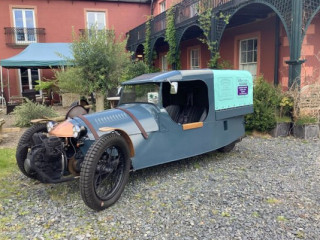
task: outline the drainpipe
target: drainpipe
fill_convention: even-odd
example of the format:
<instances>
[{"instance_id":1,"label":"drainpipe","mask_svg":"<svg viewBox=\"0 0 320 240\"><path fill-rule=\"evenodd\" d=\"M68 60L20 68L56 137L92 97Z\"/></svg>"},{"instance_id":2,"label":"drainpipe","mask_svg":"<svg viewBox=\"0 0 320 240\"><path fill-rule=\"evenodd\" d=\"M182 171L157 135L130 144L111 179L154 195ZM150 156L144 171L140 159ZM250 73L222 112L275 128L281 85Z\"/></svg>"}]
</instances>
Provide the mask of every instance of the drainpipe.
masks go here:
<instances>
[{"instance_id":1,"label":"drainpipe","mask_svg":"<svg viewBox=\"0 0 320 240\"><path fill-rule=\"evenodd\" d=\"M279 57L280 39L280 23L279 18L276 14L275 32L275 52L274 69L274 84L276 87L279 83L278 72L279 74Z\"/></svg>"},{"instance_id":2,"label":"drainpipe","mask_svg":"<svg viewBox=\"0 0 320 240\"><path fill-rule=\"evenodd\" d=\"M4 105L4 100L3 89L4 91L3 86L3 77L2 66L0 66L0 73L1 77L0 75L1 79L1 106L3 109Z\"/></svg>"},{"instance_id":3,"label":"drainpipe","mask_svg":"<svg viewBox=\"0 0 320 240\"><path fill-rule=\"evenodd\" d=\"M154 0L151 0L151 12L150 13L152 17L153 15L153 6Z\"/></svg>"}]
</instances>

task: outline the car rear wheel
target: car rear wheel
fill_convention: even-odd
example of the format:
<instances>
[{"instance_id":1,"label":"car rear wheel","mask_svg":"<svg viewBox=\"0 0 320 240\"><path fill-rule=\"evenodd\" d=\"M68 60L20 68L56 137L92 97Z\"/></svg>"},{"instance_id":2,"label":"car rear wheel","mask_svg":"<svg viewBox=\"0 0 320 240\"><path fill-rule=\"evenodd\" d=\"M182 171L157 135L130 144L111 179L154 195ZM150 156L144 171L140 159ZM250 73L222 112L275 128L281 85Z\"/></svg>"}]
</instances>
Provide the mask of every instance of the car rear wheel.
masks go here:
<instances>
[{"instance_id":1,"label":"car rear wheel","mask_svg":"<svg viewBox=\"0 0 320 240\"><path fill-rule=\"evenodd\" d=\"M129 149L125 140L119 135L115 133L111 133L103 136L98 140L92 144L87 153L81 168L80 179L80 189L82 198L87 206L95 210L99 211L109 207L117 201L122 193L129 177L130 164Z\"/></svg>"},{"instance_id":2,"label":"car rear wheel","mask_svg":"<svg viewBox=\"0 0 320 240\"><path fill-rule=\"evenodd\" d=\"M226 153L230 152L234 149L236 142L233 142L217 150L220 152Z\"/></svg>"},{"instance_id":3,"label":"car rear wheel","mask_svg":"<svg viewBox=\"0 0 320 240\"><path fill-rule=\"evenodd\" d=\"M16 158L17 164L21 172L28 177L33 179L37 179L37 176L35 172L27 172L25 166L25 161L27 157L28 153L34 145L33 139L32 138L35 133L39 133L42 132L47 133L47 129L46 124L36 124L31 127L25 131L23 135L21 137L17 146L16 154Z\"/></svg>"}]
</instances>

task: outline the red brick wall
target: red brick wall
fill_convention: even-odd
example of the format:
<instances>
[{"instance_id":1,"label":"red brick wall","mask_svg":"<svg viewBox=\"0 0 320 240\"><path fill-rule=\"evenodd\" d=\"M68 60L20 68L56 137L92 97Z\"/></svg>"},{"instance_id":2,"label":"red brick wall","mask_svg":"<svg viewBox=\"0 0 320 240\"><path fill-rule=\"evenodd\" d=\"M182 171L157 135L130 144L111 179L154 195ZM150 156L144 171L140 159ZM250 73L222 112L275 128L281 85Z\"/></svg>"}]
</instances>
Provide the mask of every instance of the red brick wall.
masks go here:
<instances>
[{"instance_id":1,"label":"red brick wall","mask_svg":"<svg viewBox=\"0 0 320 240\"><path fill-rule=\"evenodd\" d=\"M252 23L228 29L226 29L222 37L220 45L220 51L221 59L229 61L233 65L234 69L238 69L239 65L239 41L243 39L252 38L258 38L258 44L257 75L263 74L266 79L270 82L274 83L274 72L275 50L275 17L273 16L266 19Z\"/></svg>"},{"instance_id":2,"label":"red brick wall","mask_svg":"<svg viewBox=\"0 0 320 240\"><path fill-rule=\"evenodd\" d=\"M207 45L203 44L199 39L191 39L189 40L188 40L181 42L180 47L181 54L180 55L181 65L181 69L186 70L186 69L190 69L190 58L189 53L191 49L191 48L195 47L200 48L200 58L201 56L200 64L201 68L207 68L208 61L210 60L210 53L208 49Z\"/></svg>"},{"instance_id":3,"label":"red brick wall","mask_svg":"<svg viewBox=\"0 0 320 240\"><path fill-rule=\"evenodd\" d=\"M305 38L303 39L303 43L301 53L301 59L306 59L306 63L302 64L301 75L301 86L316 83L320 84L320 46L319 42L320 36L320 13L318 13L312 21L307 30Z\"/></svg>"},{"instance_id":4,"label":"red brick wall","mask_svg":"<svg viewBox=\"0 0 320 240\"><path fill-rule=\"evenodd\" d=\"M29 7L34 9L35 15L36 27L45 28L45 42L72 42L72 29L74 29L76 33L79 33L79 29L83 29L86 28L86 10L99 11L105 11L106 15L106 22L107 28L111 29L114 28L117 36L121 35L125 36L126 32L142 23L146 20L146 15L150 14L150 4L130 3L106 2L67 0L52 0L48 1L42 0L0 0L0 59L5 59L14 56L24 49L15 49L6 45L5 40L4 27L14 27L12 13L12 7L23 8ZM10 75L11 95L20 95L19 83L17 75L17 70L10 70ZM4 68L4 81L7 82L6 70Z\"/></svg>"}]
</instances>

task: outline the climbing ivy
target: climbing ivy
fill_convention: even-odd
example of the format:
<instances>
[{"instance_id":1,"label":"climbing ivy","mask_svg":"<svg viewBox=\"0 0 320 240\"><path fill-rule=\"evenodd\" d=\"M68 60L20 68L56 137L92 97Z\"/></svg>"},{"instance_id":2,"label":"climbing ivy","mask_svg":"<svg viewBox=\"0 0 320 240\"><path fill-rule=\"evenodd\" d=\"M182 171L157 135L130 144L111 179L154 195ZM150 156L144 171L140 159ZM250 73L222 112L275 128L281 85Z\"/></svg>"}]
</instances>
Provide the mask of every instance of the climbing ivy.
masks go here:
<instances>
[{"instance_id":1,"label":"climbing ivy","mask_svg":"<svg viewBox=\"0 0 320 240\"><path fill-rule=\"evenodd\" d=\"M217 15L213 16L212 12L212 8L210 7L210 3L207 3L207 5L205 1L202 5L199 5L199 10L198 8L199 16L199 20L200 28L203 30L204 38L200 38L200 41L208 46L208 48L211 53L211 57L208 63L208 68L221 68L223 67L219 65L218 61L221 57L219 52L217 44L218 45L217 41L211 41L210 39L211 23L212 16L213 17L217 20L222 19L224 20L226 24L228 24L230 19L230 15L225 15L221 12L220 11Z\"/></svg>"},{"instance_id":2,"label":"climbing ivy","mask_svg":"<svg viewBox=\"0 0 320 240\"><path fill-rule=\"evenodd\" d=\"M147 65L150 66L151 62L151 49L150 45L151 37L151 18L153 17L149 16L147 21L146 24L145 38L145 42L143 43L144 49L144 60Z\"/></svg>"},{"instance_id":3,"label":"climbing ivy","mask_svg":"<svg viewBox=\"0 0 320 240\"><path fill-rule=\"evenodd\" d=\"M177 41L176 37L175 18L175 8L174 6L167 10L166 15L166 24L165 41L167 41L169 45L169 50L167 54L167 59L169 64L174 65L175 63L175 68L178 69L180 68L180 58L178 53L177 55Z\"/></svg>"}]
</instances>

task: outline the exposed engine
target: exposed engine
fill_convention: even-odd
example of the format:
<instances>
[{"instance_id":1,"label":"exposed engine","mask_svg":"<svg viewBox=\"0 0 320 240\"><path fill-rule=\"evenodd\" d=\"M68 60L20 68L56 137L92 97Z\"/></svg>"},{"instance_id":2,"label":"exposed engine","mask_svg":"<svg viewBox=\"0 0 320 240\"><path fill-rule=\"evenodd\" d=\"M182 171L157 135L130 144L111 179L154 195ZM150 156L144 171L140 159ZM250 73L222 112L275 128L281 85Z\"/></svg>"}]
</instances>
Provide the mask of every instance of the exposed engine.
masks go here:
<instances>
[{"instance_id":1,"label":"exposed engine","mask_svg":"<svg viewBox=\"0 0 320 240\"><path fill-rule=\"evenodd\" d=\"M62 179L63 175L68 175L71 173L75 176L80 170L80 163L83 158L81 152L77 152L75 148L72 146L70 151L68 146L60 138L53 136L47 137L47 135L42 133L35 133L32 138L34 143L34 145L29 152L25 161L25 168L27 172L37 172L37 177L40 181L48 183L55 183L70 180L67 178ZM68 167L72 169L72 171L68 171ZM69 154L70 158L67 156Z\"/></svg>"}]
</instances>

